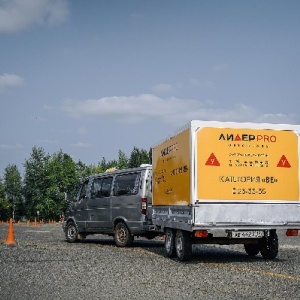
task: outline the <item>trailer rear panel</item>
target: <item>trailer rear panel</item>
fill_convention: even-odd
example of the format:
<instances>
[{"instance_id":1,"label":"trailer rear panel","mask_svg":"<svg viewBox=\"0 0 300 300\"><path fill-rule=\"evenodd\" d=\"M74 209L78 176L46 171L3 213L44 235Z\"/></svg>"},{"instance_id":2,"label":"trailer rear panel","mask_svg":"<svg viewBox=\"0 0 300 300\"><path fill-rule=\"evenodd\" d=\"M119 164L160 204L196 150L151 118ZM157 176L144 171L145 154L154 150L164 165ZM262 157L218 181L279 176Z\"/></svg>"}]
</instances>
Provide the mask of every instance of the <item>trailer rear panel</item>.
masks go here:
<instances>
[{"instance_id":1,"label":"trailer rear panel","mask_svg":"<svg viewBox=\"0 0 300 300\"><path fill-rule=\"evenodd\" d=\"M197 166L196 179L197 199L201 201L218 201L222 200L239 201L299 201L299 172L298 149L298 134L293 131L283 130L276 130L224 128L220 128L204 127L199 129L196 134L197 158L196 156Z\"/></svg>"}]
</instances>

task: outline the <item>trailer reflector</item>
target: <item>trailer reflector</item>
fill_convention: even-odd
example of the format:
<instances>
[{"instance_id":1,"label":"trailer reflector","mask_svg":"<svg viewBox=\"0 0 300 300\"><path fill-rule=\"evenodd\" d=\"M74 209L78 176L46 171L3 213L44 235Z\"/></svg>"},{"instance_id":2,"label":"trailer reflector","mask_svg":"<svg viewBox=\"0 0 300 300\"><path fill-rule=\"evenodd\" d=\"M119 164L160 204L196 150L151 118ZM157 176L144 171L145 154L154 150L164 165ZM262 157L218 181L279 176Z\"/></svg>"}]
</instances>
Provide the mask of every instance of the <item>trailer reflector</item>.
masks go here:
<instances>
[{"instance_id":1,"label":"trailer reflector","mask_svg":"<svg viewBox=\"0 0 300 300\"><path fill-rule=\"evenodd\" d=\"M208 231L206 230L198 230L194 232L194 236L198 238L204 238L208 237Z\"/></svg>"},{"instance_id":2,"label":"trailer reflector","mask_svg":"<svg viewBox=\"0 0 300 300\"><path fill-rule=\"evenodd\" d=\"M287 229L286 234L286 236L298 236L298 230L296 229Z\"/></svg>"}]
</instances>

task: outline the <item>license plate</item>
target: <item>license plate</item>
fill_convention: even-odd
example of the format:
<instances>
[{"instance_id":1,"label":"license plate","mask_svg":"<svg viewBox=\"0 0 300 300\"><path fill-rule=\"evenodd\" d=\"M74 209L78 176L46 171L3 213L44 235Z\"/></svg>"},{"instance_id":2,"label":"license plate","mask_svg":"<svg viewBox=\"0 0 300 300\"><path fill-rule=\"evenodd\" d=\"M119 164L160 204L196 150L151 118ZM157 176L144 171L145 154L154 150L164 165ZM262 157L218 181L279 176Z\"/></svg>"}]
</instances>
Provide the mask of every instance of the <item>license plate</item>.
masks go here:
<instances>
[{"instance_id":1,"label":"license plate","mask_svg":"<svg viewBox=\"0 0 300 300\"><path fill-rule=\"evenodd\" d=\"M264 232L262 231L232 231L231 233L231 237L234 238L260 238L264 236Z\"/></svg>"}]
</instances>

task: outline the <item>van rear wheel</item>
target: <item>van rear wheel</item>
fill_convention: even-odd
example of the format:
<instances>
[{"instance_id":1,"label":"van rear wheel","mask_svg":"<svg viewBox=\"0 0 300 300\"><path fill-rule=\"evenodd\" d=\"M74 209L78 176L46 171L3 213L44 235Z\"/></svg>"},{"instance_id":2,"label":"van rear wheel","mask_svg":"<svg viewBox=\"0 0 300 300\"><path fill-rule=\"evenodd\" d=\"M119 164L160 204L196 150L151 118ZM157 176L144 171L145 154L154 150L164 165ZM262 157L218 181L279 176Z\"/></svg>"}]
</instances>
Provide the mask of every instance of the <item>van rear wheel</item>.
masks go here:
<instances>
[{"instance_id":1,"label":"van rear wheel","mask_svg":"<svg viewBox=\"0 0 300 300\"><path fill-rule=\"evenodd\" d=\"M134 238L131 234L128 228L124 222L120 222L116 224L114 232L114 238L115 242L118 247L127 247L132 245Z\"/></svg>"}]
</instances>

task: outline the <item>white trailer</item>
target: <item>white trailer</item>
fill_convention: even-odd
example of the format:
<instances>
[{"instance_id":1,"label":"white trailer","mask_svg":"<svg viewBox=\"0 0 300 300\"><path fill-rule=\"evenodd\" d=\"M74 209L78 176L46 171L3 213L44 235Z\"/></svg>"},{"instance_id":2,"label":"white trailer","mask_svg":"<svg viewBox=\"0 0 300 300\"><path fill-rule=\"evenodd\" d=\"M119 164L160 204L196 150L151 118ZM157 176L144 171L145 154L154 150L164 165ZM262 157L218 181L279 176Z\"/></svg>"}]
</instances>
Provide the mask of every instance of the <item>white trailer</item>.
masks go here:
<instances>
[{"instance_id":1,"label":"white trailer","mask_svg":"<svg viewBox=\"0 0 300 300\"><path fill-rule=\"evenodd\" d=\"M288 236L297 236L300 226L299 175L299 141L300 126L283 124L249 123L218 122L193 120L178 130L163 141L153 146L152 156L153 170L153 222L157 230L166 235L165 248L168 257L177 256L180 261L188 260L192 253L192 244L244 244L245 250L250 256L255 256L260 252L265 259L274 259L278 252L278 238L276 230L285 229Z\"/></svg>"}]
</instances>

